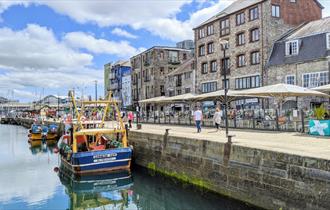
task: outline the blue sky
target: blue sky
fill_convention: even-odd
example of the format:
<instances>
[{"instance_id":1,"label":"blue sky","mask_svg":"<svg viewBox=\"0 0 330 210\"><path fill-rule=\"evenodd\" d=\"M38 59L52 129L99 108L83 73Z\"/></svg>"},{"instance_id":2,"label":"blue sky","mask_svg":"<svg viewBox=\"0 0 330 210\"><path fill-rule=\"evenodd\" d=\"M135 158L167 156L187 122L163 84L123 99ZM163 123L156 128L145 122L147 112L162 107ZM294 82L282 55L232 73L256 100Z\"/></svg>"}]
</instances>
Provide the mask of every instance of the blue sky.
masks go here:
<instances>
[{"instance_id":1,"label":"blue sky","mask_svg":"<svg viewBox=\"0 0 330 210\"><path fill-rule=\"evenodd\" d=\"M44 95L53 94L66 95L68 89L75 88L78 93L92 94L94 92L93 85L96 79L99 84L99 92L103 95L103 64L121 59L126 59L154 45L174 45L177 41L193 38L192 28L218 12L230 4L232 0L216 0L212 1L202 0L131 0L57 1L52 0L46 1L39 0L5 1L0 0L0 96L11 98L17 98L24 102L38 99ZM330 0L319 0L325 7L324 16L330 16Z\"/></svg>"}]
</instances>

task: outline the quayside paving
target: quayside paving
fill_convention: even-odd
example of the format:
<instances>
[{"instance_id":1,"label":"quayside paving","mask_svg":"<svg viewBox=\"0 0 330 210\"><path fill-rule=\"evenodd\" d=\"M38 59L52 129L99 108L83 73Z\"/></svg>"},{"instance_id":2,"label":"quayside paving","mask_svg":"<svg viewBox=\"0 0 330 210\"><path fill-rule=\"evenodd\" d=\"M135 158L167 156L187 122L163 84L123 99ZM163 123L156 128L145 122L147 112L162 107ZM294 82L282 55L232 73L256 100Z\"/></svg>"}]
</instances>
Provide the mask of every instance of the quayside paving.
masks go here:
<instances>
[{"instance_id":1,"label":"quayside paving","mask_svg":"<svg viewBox=\"0 0 330 210\"><path fill-rule=\"evenodd\" d=\"M250 130L230 130L230 134L235 135L231 143L227 143L224 130L217 132L210 128L203 129L201 133L196 133L195 129L191 127L147 124L143 124L141 130L131 129L129 133L129 143L133 145L135 162L137 164L159 172L216 192L266 209L330 209L330 138L314 137L306 134L269 132ZM164 129L170 129L167 134Z\"/></svg>"},{"instance_id":2,"label":"quayside paving","mask_svg":"<svg viewBox=\"0 0 330 210\"><path fill-rule=\"evenodd\" d=\"M234 145L268 150L303 156L326 159L330 160L330 137L318 137L300 133L292 132L277 132L271 131L249 130L229 129L229 135L235 135L232 139ZM169 135L172 136L185 137L190 138L225 143L227 142L224 128L220 131L216 132L215 129L209 128L204 128L201 133L197 133L195 128L191 127L149 124L143 124L141 130L132 129L132 131L136 132L156 134L165 134L165 129L169 129Z\"/></svg>"}]
</instances>

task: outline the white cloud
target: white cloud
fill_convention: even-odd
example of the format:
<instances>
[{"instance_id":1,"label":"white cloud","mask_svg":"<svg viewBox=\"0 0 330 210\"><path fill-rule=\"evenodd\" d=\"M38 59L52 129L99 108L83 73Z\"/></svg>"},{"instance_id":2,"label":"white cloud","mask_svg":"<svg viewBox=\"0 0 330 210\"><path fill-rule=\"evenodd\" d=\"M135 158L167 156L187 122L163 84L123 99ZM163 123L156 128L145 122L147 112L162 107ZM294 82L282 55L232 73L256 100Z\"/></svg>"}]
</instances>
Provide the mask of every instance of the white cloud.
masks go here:
<instances>
[{"instance_id":1,"label":"white cloud","mask_svg":"<svg viewBox=\"0 0 330 210\"><path fill-rule=\"evenodd\" d=\"M97 39L91 35L88 34L83 32L73 32L66 34L64 37L64 42L69 46L79 49L85 49L92 53L99 54L103 53L106 54L113 54L117 55L121 57L129 57L138 53L143 50L145 49L143 48L137 49L131 46L129 42L125 41L116 42L110 41L103 39Z\"/></svg>"},{"instance_id":2,"label":"white cloud","mask_svg":"<svg viewBox=\"0 0 330 210\"><path fill-rule=\"evenodd\" d=\"M66 15L80 23L94 23L101 27L114 26L120 26L125 25L130 26L135 29L145 29L153 34L172 41L180 41L184 39L193 39L193 33L192 28L209 18L223 9L228 5L234 1L232 0L220 0L216 1L194 0L200 5L211 5L192 14L189 16L191 17L184 21L177 20L176 16L181 10L182 6L193 2L193 0L184 0L170 1L164 0L152 1L148 0L132 1L128 0L116 1L103 1L99 0L93 1L79 1L75 0L69 1L54 1L29 0L25 1L22 1L26 7L29 3L28 2L40 5L46 5L61 14ZM5 3L2 7L0 3L0 11L6 9L15 3ZM115 29L115 30L128 38L133 38L131 34Z\"/></svg>"},{"instance_id":3,"label":"white cloud","mask_svg":"<svg viewBox=\"0 0 330 210\"><path fill-rule=\"evenodd\" d=\"M40 89L44 88L45 90L66 89L78 86L93 86L92 80L96 80L102 85L103 79L103 71L92 67L93 61L93 55L89 53L81 53L78 48L83 48L92 53L100 53L113 54L119 56L127 56L137 52L143 49L136 49L127 42L114 42L103 39L96 39L91 35L81 32L74 32L63 35L63 39L57 39L51 29L34 24L30 24L24 29L17 31L7 28L0 28L0 95L4 96L8 95L8 90L14 90L13 94L17 97L30 99L36 96L27 90L31 89ZM85 45L78 45L79 42Z\"/></svg>"},{"instance_id":4,"label":"white cloud","mask_svg":"<svg viewBox=\"0 0 330 210\"><path fill-rule=\"evenodd\" d=\"M31 24L21 31L14 31L8 28L0 28L0 66L1 68L17 70L28 69L32 70L37 69L64 67L71 67L88 65L92 63L93 56L88 54L75 51L69 48L56 40L52 31L44 27L32 24Z\"/></svg>"},{"instance_id":5,"label":"white cloud","mask_svg":"<svg viewBox=\"0 0 330 210\"><path fill-rule=\"evenodd\" d=\"M117 27L113 29L111 33L116 35L128 38L135 39L139 36L137 36L135 35L130 33L127 31Z\"/></svg>"}]
</instances>

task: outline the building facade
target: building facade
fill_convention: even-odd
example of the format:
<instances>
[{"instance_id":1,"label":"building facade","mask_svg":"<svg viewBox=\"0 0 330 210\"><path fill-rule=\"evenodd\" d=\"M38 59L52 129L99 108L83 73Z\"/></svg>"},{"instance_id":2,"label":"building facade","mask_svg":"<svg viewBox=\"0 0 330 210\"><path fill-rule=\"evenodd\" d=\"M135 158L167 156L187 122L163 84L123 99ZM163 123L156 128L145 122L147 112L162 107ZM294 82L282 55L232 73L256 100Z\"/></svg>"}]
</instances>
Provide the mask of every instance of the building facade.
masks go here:
<instances>
[{"instance_id":1,"label":"building facade","mask_svg":"<svg viewBox=\"0 0 330 210\"><path fill-rule=\"evenodd\" d=\"M190 59L192 56L191 50L184 49L175 47L167 47L155 46L131 58L132 72L132 97L133 103L136 107L138 105L138 101L155 97L162 96L166 96L166 76L172 72L184 62ZM150 106L145 109L149 110Z\"/></svg>"},{"instance_id":2,"label":"building facade","mask_svg":"<svg viewBox=\"0 0 330 210\"><path fill-rule=\"evenodd\" d=\"M258 87L263 85L265 76L265 67L272 48L273 43L285 33L291 29L304 22L321 19L322 6L315 0L236 0L234 3L216 15L194 29L197 84L196 93L202 93L211 92L219 89L223 89L225 82L223 79L224 71L224 67L226 67L227 80L226 82L230 89L238 90ZM220 45L220 40L224 40L228 41L228 48L225 55L223 50Z\"/></svg>"},{"instance_id":3,"label":"building facade","mask_svg":"<svg viewBox=\"0 0 330 210\"><path fill-rule=\"evenodd\" d=\"M271 55L267 64L267 84L271 84L284 83L296 85L308 88L312 88L328 84L329 83L330 59L330 17L319 20L310 22L295 29L274 43ZM330 100L314 97L305 97L303 98L294 98L288 99L287 106L286 108L293 108L289 105L303 108L308 108L312 106L317 105L324 101L328 102Z\"/></svg>"},{"instance_id":4,"label":"building facade","mask_svg":"<svg viewBox=\"0 0 330 210\"><path fill-rule=\"evenodd\" d=\"M112 64L111 62L104 65L104 95L105 97L110 89L110 77L109 77L110 75Z\"/></svg>"},{"instance_id":5,"label":"building facade","mask_svg":"<svg viewBox=\"0 0 330 210\"><path fill-rule=\"evenodd\" d=\"M166 88L165 96L169 97L188 93L195 93L195 63L194 58L191 58L183 63L176 69L172 72L167 75L166 77L165 90Z\"/></svg>"},{"instance_id":6,"label":"building facade","mask_svg":"<svg viewBox=\"0 0 330 210\"><path fill-rule=\"evenodd\" d=\"M109 81L107 89L109 92L110 90L113 95L113 99L114 98L120 101L122 105L125 105L125 107L130 106L131 102L130 95L127 95L127 83L130 87L130 76L132 71L131 70L131 66L129 61L119 61L111 65L110 74L109 72L108 81ZM123 91L122 93L123 88L125 89L124 94L124 98L123 95Z\"/></svg>"}]
</instances>

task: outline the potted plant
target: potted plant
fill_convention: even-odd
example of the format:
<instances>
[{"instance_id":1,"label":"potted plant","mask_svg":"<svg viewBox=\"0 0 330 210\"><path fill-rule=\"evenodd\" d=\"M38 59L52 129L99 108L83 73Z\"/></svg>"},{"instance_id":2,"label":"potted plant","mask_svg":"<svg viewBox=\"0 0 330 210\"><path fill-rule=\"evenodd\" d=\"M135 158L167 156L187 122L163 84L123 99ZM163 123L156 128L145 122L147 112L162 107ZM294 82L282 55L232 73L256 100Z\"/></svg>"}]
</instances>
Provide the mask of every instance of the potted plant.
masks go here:
<instances>
[{"instance_id":1,"label":"potted plant","mask_svg":"<svg viewBox=\"0 0 330 210\"><path fill-rule=\"evenodd\" d=\"M328 111L325 109L323 104L319 107L314 109L314 119L311 119L309 122L309 133L312 135L326 136L330 136L330 121L328 118Z\"/></svg>"}]
</instances>

